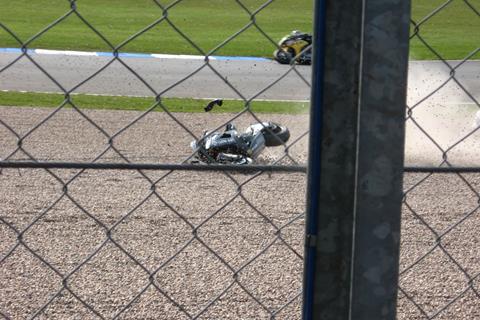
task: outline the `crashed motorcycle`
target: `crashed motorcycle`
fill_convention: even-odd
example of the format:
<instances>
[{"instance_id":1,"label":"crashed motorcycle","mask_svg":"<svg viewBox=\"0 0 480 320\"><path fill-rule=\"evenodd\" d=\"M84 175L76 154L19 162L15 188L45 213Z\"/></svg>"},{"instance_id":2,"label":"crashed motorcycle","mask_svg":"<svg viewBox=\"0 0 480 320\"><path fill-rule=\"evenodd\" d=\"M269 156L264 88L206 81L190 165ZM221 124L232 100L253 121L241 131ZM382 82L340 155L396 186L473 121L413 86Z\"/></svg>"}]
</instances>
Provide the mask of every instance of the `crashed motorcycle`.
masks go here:
<instances>
[{"instance_id":1,"label":"crashed motorcycle","mask_svg":"<svg viewBox=\"0 0 480 320\"><path fill-rule=\"evenodd\" d=\"M310 65L312 60L312 52L311 48L312 40L312 35L307 33L301 32L297 30L293 30L289 35L287 35L280 40L278 44L279 49L274 51L274 59L282 64L291 64L294 59L296 63L304 65Z\"/></svg>"},{"instance_id":2,"label":"crashed motorcycle","mask_svg":"<svg viewBox=\"0 0 480 320\"><path fill-rule=\"evenodd\" d=\"M251 125L241 134L232 123L228 123L225 128L224 132L204 132L203 136L197 141L191 141L191 147L195 152L193 163L204 163L209 164L213 163L222 164L230 164L241 165L253 163L265 148L282 145L287 142L290 136L290 132L286 127L273 122L264 122Z\"/></svg>"}]
</instances>

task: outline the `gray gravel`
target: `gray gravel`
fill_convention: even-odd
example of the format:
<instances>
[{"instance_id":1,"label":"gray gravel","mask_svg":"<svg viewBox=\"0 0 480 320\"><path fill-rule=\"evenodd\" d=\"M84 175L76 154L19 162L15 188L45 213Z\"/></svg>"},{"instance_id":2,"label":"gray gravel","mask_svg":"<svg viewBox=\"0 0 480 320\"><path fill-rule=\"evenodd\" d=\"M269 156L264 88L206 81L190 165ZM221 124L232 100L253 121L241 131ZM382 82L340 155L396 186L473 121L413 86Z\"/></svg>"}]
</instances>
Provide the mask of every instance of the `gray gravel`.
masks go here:
<instances>
[{"instance_id":1,"label":"gray gravel","mask_svg":"<svg viewBox=\"0 0 480 320\"><path fill-rule=\"evenodd\" d=\"M400 294L398 312L402 319L425 319L438 313L437 319L480 319L479 291L480 279L475 277L480 273L480 236L478 232L480 225L479 198L477 193L480 188L480 174L464 174L460 176L453 174L436 174L428 177L424 174L408 174L404 180L404 189L408 190L423 179L422 183L407 193L402 218L401 270L400 285L408 296L412 297L422 310L424 314L404 294Z\"/></svg>"},{"instance_id":2,"label":"gray gravel","mask_svg":"<svg viewBox=\"0 0 480 320\"><path fill-rule=\"evenodd\" d=\"M262 175L252 180L254 175L235 173L229 178L224 173L173 172L156 183L154 193L148 180L156 181L168 172L159 172L115 171L86 170L72 180L79 170L51 170L60 180L70 181L64 194L63 184L45 170L25 170L7 169L0 176L1 217L19 231L26 229L22 239L29 249L19 246L0 266L0 310L16 319L28 318L58 293L41 315L46 318L85 318L96 317L74 295L103 317L111 318L120 313L120 318L182 319L202 312L202 319L268 319L271 312L278 312L278 319L299 319L300 298L302 271L302 244L304 224L303 218L291 223L277 235L278 229L304 213L305 174L282 174ZM57 114L24 139L22 147L35 159L66 161L91 161L107 147L108 139L90 123L70 109ZM164 113L152 113L114 138L114 147L133 162L178 163L189 156L192 136ZM0 118L22 135L49 114L53 109L30 109L0 108ZM174 114L195 136L221 125L233 115L190 114ZM140 113L124 112L87 111L88 116L111 135L130 123ZM295 118L282 115L260 115L267 120L274 120L290 126L294 140L306 131L306 115ZM4 257L16 243L16 233L1 223L0 254ZM5 158L16 149L16 138L3 127L0 142L1 157ZM288 152L299 163L305 162L306 137ZM265 151L261 162L268 163L285 154L282 147ZM246 115L234 122L242 129L255 120ZM118 155L111 151L102 157L102 161L122 161ZM18 152L13 158L26 159L28 155ZM62 290L62 277L66 278L68 289ZM109 239L106 230L113 228ZM39 260L32 251L44 260Z\"/></svg>"},{"instance_id":3,"label":"gray gravel","mask_svg":"<svg viewBox=\"0 0 480 320\"><path fill-rule=\"evenodd\" d=\"M0 217L12 227L0 222L0 259L8 255L0 265L0 312L16 319L29 318L52 298L51 303L38 315L43 319L96 319L95 312L108 319L118 314L124 319L185 319L204 310L200 319L268 319L271 312L279 311L277 319L299 319L301 302L297 296L301 290L304 219L293 220L304 212L305 174L264 174L252 180L253 175L234 173L229 177L222 173L174 172L160 180L153 191L149 180L156 181L168 172L138 171L98 170L50 170L65 183L78 174L66 187L45 170L3 169L0 178ZM472 280L469 288L469 278L480 272L479 236L478 197L458 175L433 175L407 194L403 215L401 270L416 264L401 275L400 286L429 317L461 295L435 319L478 319L480 315L477 290L479 279ZM24 139L22 147L34 158L46 160L91 161L106 148L108 139L90 123L70 110L63 110ZM114 138L114 147L131 160L139 162L177 163L189 156L191 136L164 113L152 113ZM0 119L20 133L26 133L53 109L14 108L1 107ZM127 125L140 114L135 112L85 111L91 118L110 135ZM221 125L233 115L174 114L195 135ZM306 132L307 116L261 115L263 119L277 121L287 125L292 133L292 141ZM427 317L403 294L399 294L398 319L423 319ZM17 137L0 125L0 157L5 158L16 149ZM300 163L306 162L307 138L302 138L289 151L290 157ZM282 147L266 150L260 162L269 163L283 155ZM470 174L463 177L475 190L480 190L480 175ZM434 231L440 235L471 212L470 216L442 237L441 246L437 246ZM406 191L424 176L420 174L410 174L405 177ZM121 161L120 156L109 150L100 161ZM246 115L235 121L242 128L255 120ZM23 245L18 245L17 236L12 228L23 231ZM421 261L416 262L434 246L434 251ZM17 153L12 158L25 159L25 154ZM425 228L419 216L433 229ZM280 232L281 238L277 236L277 229L287 224Z\"/></svg>"}]
</instances>

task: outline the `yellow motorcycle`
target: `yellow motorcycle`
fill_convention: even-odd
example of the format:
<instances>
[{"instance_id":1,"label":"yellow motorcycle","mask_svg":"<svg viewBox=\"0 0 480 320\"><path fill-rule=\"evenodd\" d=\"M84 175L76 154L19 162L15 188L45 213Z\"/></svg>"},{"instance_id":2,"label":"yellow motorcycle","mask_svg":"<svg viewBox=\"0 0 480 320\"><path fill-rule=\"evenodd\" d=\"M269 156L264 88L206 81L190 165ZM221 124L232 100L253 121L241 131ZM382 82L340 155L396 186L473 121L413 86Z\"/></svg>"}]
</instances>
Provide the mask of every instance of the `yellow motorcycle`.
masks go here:
<instances>
[{"instance_id":1,"label":"yellow motorcycle","mask_svg":"<svg viewBox=\"0 0 480 320\"><path fill-rule=\"evenodd\" d=\"M274 51L274 59L282 64L291 64L294 59L297 64L307 65L311 65L312 55L311 45L312 43L312 35L298 31L299 30L294 30L288 35L282 38L278 43L279 49Z\"/></svg>"}]
</instances>

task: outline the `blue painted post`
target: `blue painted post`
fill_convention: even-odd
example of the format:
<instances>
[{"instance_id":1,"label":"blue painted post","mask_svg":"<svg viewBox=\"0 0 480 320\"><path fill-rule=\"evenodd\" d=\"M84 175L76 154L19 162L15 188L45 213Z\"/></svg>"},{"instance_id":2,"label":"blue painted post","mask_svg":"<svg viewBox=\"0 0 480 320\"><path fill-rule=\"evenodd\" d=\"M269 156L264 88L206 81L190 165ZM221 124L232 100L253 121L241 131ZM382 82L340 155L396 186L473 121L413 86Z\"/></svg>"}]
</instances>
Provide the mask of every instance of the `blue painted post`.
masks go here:
<instances>
[{"instance_id":1,"label":"blue painted post","mask_svg":"<svg viewBox=\"0 0 480 320\"><path fill-rule=\"evenodd\" d=\"M311 103L310 126L308 178L306 230L304 272L303 319L312 319L313 313L313 301L315 297L315 286L314 286L316 258L316 239L318 220L317 214L319 204L321 149L323 114L323 81L325 54L324 50L325 36L325 6L326 0L316 0L314 7L314 23L312 55L313 59L312 68L312 86Z\"/></svg>"}]
</instances>

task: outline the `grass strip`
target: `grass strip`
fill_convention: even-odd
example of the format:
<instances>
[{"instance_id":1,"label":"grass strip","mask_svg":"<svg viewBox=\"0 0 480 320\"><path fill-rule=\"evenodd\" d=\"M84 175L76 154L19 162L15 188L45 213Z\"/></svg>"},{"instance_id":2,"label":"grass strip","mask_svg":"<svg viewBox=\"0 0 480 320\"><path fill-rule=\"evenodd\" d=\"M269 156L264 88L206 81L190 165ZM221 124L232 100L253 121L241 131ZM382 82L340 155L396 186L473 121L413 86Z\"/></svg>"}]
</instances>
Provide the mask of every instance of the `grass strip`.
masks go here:
<instances>
[{"instance_id":1,"label":"grass strip","mask_svg":"<svg viewBox=\"0 0 480 320\"><path fill-rule=\"evenodd\" d=\"M231 56L259 56L270 57L276 47L262 32L268 35L275 42L293 30L312 31L313 0L284 1L244 0L240 1L226 0L184 0L176 3L168 8L168 19L161 7L151 0L88 0L76 1L76 12L71 12L71 2L64 0L18 0L12 1L0 0L0 21L8 28L23 42L33 39L28 44L29 48L96 51L112 51L115 46L122 52L162 53L167 54L203 54ZM20 47L19 41L0 27L0 47ZM67 17L37 38L32 38L53 22L68 13ZM158 0L160 4L166 7L174 2ZM231 37L235 38L222 46L218 46ZM102 37L97 34L91 27L100 33ZM243 29L239 36L234 35ZM92 27L87 26L86 20Z\"/></svg>"},{"instance_id":2,"label":"grass strip","mask_svg":"<svg viewBox=\"0 0 480 320\"><path fill-rule=\"evenodd\" d=\"M143 111L147 110L156 104L155 98L150 97L105 96L101 95L74 94L70 98L74 105L81 109L120 110L125 110ZM48 93L19 92L9 91L0 91L0 106L37 107L48 107L52 108L60 106L65 100L64 94ZM250 106L251 110L256 113L300 114L309 112L309 102L286 101L251 101ZM202 99L178 98L163 98L160 103L171 112L183 112L188 113L205 112L203 108L207 104L208 100ZM223 105L215 107L211 112L216 113L236 113L245 109L245 102L240 100L224 100ZM158 106L153 110L158 111L163 111L162 106ZM67 104L66 107L72 107Z\"/></svg>"},{"instance_id":3,"label":"grass strip","mask_svg":"<svg viewBox=\"0 0 480 320\"><path fill-rule=\"evenodd\" d=\"M443 59L463 59L480 48L480 17L477 13L480 9L478 0L470 3L475 9L473 9L464 1L424 0L412 0L412 20L417 24L418 28L417 33L413 24L409 33L419 35L412 38L410 42L410 54L412 59L422 60L427 59L439 59L420 39L420 37L440 55ZM473 59L480 59L480 51L469 58ZM437 8L441 8L443 5L444 7L436 13L431 15Z\"/></svg>"},{"instance_id":4,"label":"grass strip","mask_svg":"<svg viewBox=\"0 0 480 320\"><path fill-rule=\"evenodd\" d=\"M84 0L75 2L76 12L71 12L71 2L64 0L0 0L0 22L13 32L20 42L4 29L0 27L0 47L19 47L28 40L28 48L68 50L101 51L112 52L115 47L121 52L210 55L272 57L275 46L262 32L266 34L275 42L293 30L312 31L313 0L277 0L269 2L264 0L244 0L240 2L231 0L185 0L177 2L166 0L156 0L167 9L166 13L153 0ZM412 0L412 19L419 27L417 34L424 40L444 59L463 59L480 47L480 25L478 1ZM411 59L439 59L417 36L410 41ZM37 38L35 36L53 22L69 12L67 17ZM101 37L78 17L77 13L103 36ZM480 60L480 52L471 58ZM411 24L411 35L417 31ZM245 28L237 37L233 35ZM229 37L235 37L230 41L224 43Z\"/></svg>"}]
</instances>

